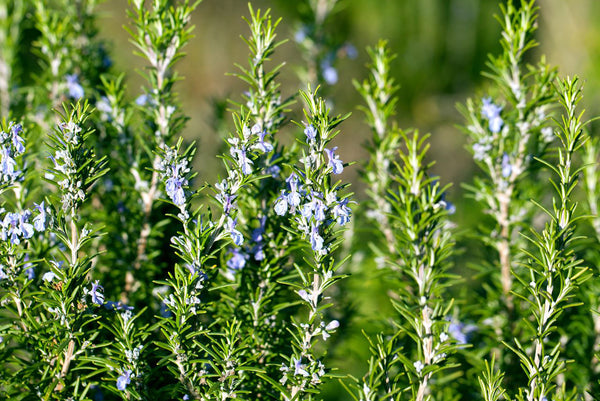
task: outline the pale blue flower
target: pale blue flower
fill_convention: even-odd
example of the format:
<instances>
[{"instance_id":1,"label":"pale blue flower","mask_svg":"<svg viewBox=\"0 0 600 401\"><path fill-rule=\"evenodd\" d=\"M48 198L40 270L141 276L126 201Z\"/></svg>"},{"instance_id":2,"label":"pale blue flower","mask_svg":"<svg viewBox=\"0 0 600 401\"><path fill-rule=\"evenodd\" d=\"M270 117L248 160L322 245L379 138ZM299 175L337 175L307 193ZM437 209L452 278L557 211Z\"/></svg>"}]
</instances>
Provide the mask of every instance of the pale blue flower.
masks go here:
<instances>
[{"instance_id":1,"label":"pale blue flower","mask_svg":"<svg viewBox=\"0 0 600 401\"><path fill-rule=\"evenodd\" d=\"M103 287L99 285L99 281L97 279L92 285L92 289L86 292L90 295L93 303L98 306L102 306L104 303L104 295L99 291L103 290Z\"/></svg>"},{"instance_id":2,"label":"pale blue flower","mask_svg":"<svg viewBox=\"0 0 600 401\"><path fill-rule=\"evenodd\" d=\"M255 145L253 146L257 149L263 152L264 153L268 153L272 151L274 149L272 144L269 143L264 141L264 139L267 134L266 130L263 130L257 134L259 139Z\"/></svg>"},{"instance_id":3,"label":"pale blue flower","mask_svg":"<svg viewBox=\"0 0 600 401\"><path fill-rule=\"evenodd\" d=\"M235 228L237 224L237 219L233 219L229 216L225 227L227 231L229 231L232 240L235 245L240 246L242 245L243 241L243 237L242 233Z\"/></svg>"},{"instance_id":4,"label":"pale blue flower","mask_svg":"<svg viewBox=\"0 0 600 401\"><path fill-rule=\"evenodd\" d=\"M500 115L502 107L496 105L492 102L491 98L483 98L483 104L481 109L481 113L484 118L488 120L489 129L493 133L498 133L501 129L503 125L503 121Z\"/></svg>"},{"instance_id":5,"label":"pale blue flower","mask_svg":"<svg viewBox=\"0 0 600 401\"><path fill-rule=\"evenodd\" d=\"M332 85L336 84L338 80L338 74L336 69L332 66L327 63L324 63L322 67L323 71L323 77L327 84Z\"/></svg>"},{"instance_id":6,"label":"pale blue flower","mask_svg":"<svg viewBox=\"0 0 600 401\"><path fill-rule=\"evenodd\" d=\"M245 266L247 258L247 255L246 255L238 249L234 248L229 251L232 256L226 263L227 267L231 270L235 271L243 269Z\"/></svg>"},{"instance_id":7,"label":"pale blue flower","mask_svg":"<svg viewBox=\"0 0 600 401\"><path fill-rule=\"evenodd\" d=\"M286 214L288 209L288 196L286 195L284 190L281 190L281 195L275 202L274 210L277 215L282 216Z\"/></svg>"},{"instance_id":8,"label":"pale blue flower","mask_svg":"<svg viewBox=\"0 0 600 401\"><path fill-rule=\"evenodd\" d=\"M16 169L17 164L16 163L12 156L9 148L5 146L0 147L0 154L1 158L0 163L0 171L3 175L8 177L12 179L16 178L17 174Z\"/></svg>"},{"instance_id":9,"label":"pale blue flower","mask_svg":"<svg viewBox=\"0 0 600 401\"><path fill-rule=\"evenodd\" d=\"M130 379L132 371L130 370L125 370L122 375L118 377L116 387L117 385L117 389L121 391L125 391L126 387L130 384L131 380Z\"/></svg>"},{"instance_id":10,"label":"pale blue flower","mask_svg":"<svg viewBox=\"0 0 600 401\"><path fill-rule=\"evenodd\" d=\"M68 91L70 97L77 100L82 98L84 95L84 91L83 87L79 84L78 79L78 74L69 74L65 76Z\"/></svg>"},{"instance_id":11,"label":"pale blue flower","mask_svg":"<svg viewBox=\"0 0 600 401\"><path fill-rule=\"evenodd\" d=\"M13 145L17 154L21 154L25 151L24 140L19 134L23 132L22 125L20 124L14 124L11 128Z\"/></svg>"},{"instance_id":12,"label":"pale blue flower","mask_svg":"<svg viewBox=\"0 0 600 401\"><path fill-rule=\"evenodd\" d=\"M323 238L321 237L319 233L318 228L316 225L312 225L312 228L310 234L310 241L313 251L319 251L323 250L323 246L324 242Z\"/></svg>"},{"instance_id":13,"label":"pale blue flower","mask_svg":"<svg viewBox=\"0 0 600 401\"><path fill-rule=\"evenodd\" d=\"M144 106L148 103L149 99L148 95L147 94L143 94L139 96L138 96L135 101L136 105L140 106Z\"/></svg>"},{"instance_id":14,"label":"pale blue flower","mask_svg":"<svg viewBox=\"0 0 600 401\"><path fill-rule=\"evenodd\" d=\"M512 174L512 166L510 162L510 159L507 153L504 153L502 157L501 168L502 177L507 178Z\"/></svg>"},{"instance_id":15,"label":"pale blue flower","mask_svg":"<svg viewBox=\"0 0 600 401\"><path fill-rule=\"evenodd\" d=\"M338 174L342 173L343 169L343 163L339 158L339 156L334 153L337 149L337 147L335 147L330 150L331 149L324 148L329 160L328 165L328 166L332 168L332 173L334 174Z\"/></svg>"},{"instance_id":16,"label":"pale blue flower","mask_svg":"<svg viewBox=\"0 0 600 401\"><path fill-rule=\"evenodd\" d=\"M36 231L41 232L45 230L45 227L47 215L44 201L43 200L41 204L33 204L35 205L35 209L39 211L39 213L33 220L33 224Z\"/></svg>"},{"instance_id":17,"label":"pale blue flower","mask_svg":"<svg viewBox=\"0 0 600 401\"><path fill-rule=\"evenodd\" d=\"M337 219L338 224L342 226L350 221L351 213L351 209L347 206L348 202L348 197L340 201L333 207L332 212L333 216Z\"/></svg>"},{"instance_id":18,"label":"pale blue flower","mask_svg":"<svg viewBox=\"0 0 600 401\"><path fill-rule=\"evenodd\" d=\"M304 130L304 133L309 141L310 142L314 141L316 137L317 133L315 129L312 125L308 125Z\"/></svg>"}]
</instances>

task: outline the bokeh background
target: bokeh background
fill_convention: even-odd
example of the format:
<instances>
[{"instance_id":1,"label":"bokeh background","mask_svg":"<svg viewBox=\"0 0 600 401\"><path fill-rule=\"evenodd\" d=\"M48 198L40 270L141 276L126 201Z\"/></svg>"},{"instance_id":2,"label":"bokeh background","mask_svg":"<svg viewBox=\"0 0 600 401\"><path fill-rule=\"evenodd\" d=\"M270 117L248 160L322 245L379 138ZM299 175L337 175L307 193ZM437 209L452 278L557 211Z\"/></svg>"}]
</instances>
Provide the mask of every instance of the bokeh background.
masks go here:
<instances>
[{"instance_id":1,"label":"bokeh background","mask_svg":"<svg viewBox=\"0 0 600 401\"><path fill-rule=\"evenodd\" d=\"M356 48L359 55L355 58L341 58L335 61L339 79L337 83L324 88L336 114L354 113L344 125L337 144L344 161L359 161L346 171L346 177L356 185L358 197L363 196L357 174L366 154L359 146L369 139L369 132L357 107L361 100L351 84L352 79L363 80L367 73L365 47L375 45L379 39L386 39L397 56L392 66L393 74L400 87L397 120L402 128L412 127L432 134L432 158L438 163L434 169L445 182L467 182L474 169L464 148L464 139L459 128L462 118L455 105L485 89L486 80L481 74L489 53L499 53L500 27L494 17L499 11L499 2L495 0L341 0L338 9L329 21L328 30ZM240 36L249 34L242 16L248 16L248 2L244 0L204 0L194 13L195 36L186 47L187 57L179 62L177 69L185 79L177 87L183 107L190 119L185 132L185 138L199 142L198 167L204 180L213 181L219 171L220 164L215 156L222 142L216 128L225 98L240 100L246 84L228 73L237 72L234 63L246 64L248 51ZM585 105L589 115L597 114L600 105L600 0L539 0L540 11L537 38L541 45L530 54L534 62L542 55L563 74L577 74L585 80ZM128 1L122 0L107 0L99 7L98 22L101 37L106 40L116 69L128 72L127 79L131 97L140 94L142 81L134 69L143 69L143 60L135 55L126 30ZM302 0L253 0L254 9L271 9L272 16L283 18L278 30L278 38L290 40L279 48L273 63L287 62L280 76L283 95L293 95L307 86L297 78L296 70L303 62L294 36L301 26ZM290 115L291 119L301 120L299 102ZM459 185L455 185L450 197L461 197Z\"/></svg>"},{"instance_id":2,"label":"bokeh background","mask_svg":"<svg viewBox=\"0 0 600 401\"><path fill-rule=\"evenodd\" d=\"M386 39L397 56L392 65L393 74L400 87L396 120L400 126L431 133L431 159L436 161L433 171L440 176L443 183L453 183L448 197L457 207L456 220L461 221L475 220L479 216L465 198L460 183L469 181L477 171L464 147L465 140L460 128L463 119L455 106L484 91L488 83L482 75L489 53L499 53L500 28L493 16L499 12L498 0L340 0L340 5L328 23L328 30L339 39L357 49L357 58L344 57L334 60L339 82L322 88L337 115L352 112L352 116L341 126L342 134L336 138L342 160L357 162L344 171L344 179L351 181L358 201L366 197L358 174L367 154L361 146L369 140L370 133L357 106L362 101L350 82L354 79L361 80L367 76L365 47L375 45L379 39ZM214 182L223 169L217 156L222 145L222 133L234 125L224 109L226 97L240 101L246 84L228 73L236 72L235 63L246 64L248 49L240 37L248 35L248 27L241 17L248 16L247 0L204 0L194 13L195 36L186 47L187 55L176 67L184 79L177 87L183 108L190 118L185 131L185 139L198 141L198 150L195 163L201 182ZM539 0L539 26L536 37L540 45L529 56L533 63L544 54L549 64L557 66L561 75L578 74L585 82L585 106L588 117L600 114L600 0ZM128 2L124 0L105 0L98 15L99 35L105 40L117 71L126 71L129 95L133 98L144 92L141 79L134 69L143 69L143 60L134 54L125 29ZM277 37L290 40L279 48L272 65L286 61L279 80L285 97L307 87L298 77L297 70L303 61L294 38L301 26L303 0L256 0L251 2L255 9L270 9L273 16L282 18ZM334 348L330 366L343 367L344 372L363 375L368 354L368 347L361 334L360 318L356 324L343 328L352 335ZM367 320L370 314L388 307L385 292L379 292L375 278L349 282L347 290L362 290L363 297L352 305ZM329 400L348 399L335 382L324 397ZM292 123L279 134L282 141L291 141L295 132ZM289 117L297 121L302 120L301 103L296 103Z\"/></svg>"}]
</instances>

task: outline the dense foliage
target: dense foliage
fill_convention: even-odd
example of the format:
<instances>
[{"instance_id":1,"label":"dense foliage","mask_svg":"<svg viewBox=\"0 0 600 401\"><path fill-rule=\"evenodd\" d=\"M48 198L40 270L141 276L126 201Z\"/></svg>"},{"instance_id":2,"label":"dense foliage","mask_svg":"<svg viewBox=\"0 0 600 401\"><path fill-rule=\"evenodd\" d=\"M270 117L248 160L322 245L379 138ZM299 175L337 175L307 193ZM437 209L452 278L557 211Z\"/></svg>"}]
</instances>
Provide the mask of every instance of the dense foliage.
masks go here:
<instances>
[{"instance_id":1,"label":"dense foliage","mask_svg":"<svg viewBox=\"0 0 600 401\"><path fill-rule=\"evenodd\" d=\"M289 98L282 95L278 73L287 66L270 61L282 42L276 32L281 21L248 5L247 61L236 65L235 76L247 84L247 91L228 100L229 128L223 139L222 177L209 183L192 167L197 146L180 138L188 117L178 102L176 65L192 35L191 17L200 3L186 0L130 0L127 27L134 50L144 61L142 93L134 97L126 87L126 75L112 66L104 44L96 37L96 0L4 1L0 7L0 108L3 118L0 130L0 398L14 400L294 400L333 399L331 388L340 388L336 399L373 400L591 400L599 393L600 341L598 254L599 144L581 110L582 86L578 77L562 77L543 59L532 61L538 7L533 0L510 1L500 6L501 53L488 56L486 91L460 105L467 148L480 171L472 182L463 184L470 200L454 205L445 198L449 185L431 173L428 136L395 123L398 86L389 70L395 54L384 40L368 48L368 78L352 82L363 100L359 108L372 135L366 146L369 158L359 162L369 201L359 202L345 179L344 122L351 116L336 114L328 87L338 82L337 56L352 56L357 50L324 29L342 0L306 0L302 27L294 37L305 63L296 69L306 89ZM352 349L351 343L370 348L359 377L339 356ZM453 219L455 210L469 204L484 216L475 227ZM375 311L358 304L368 282L379 282ZM300 103L303 114L294 118L289 111ZM363 330L358 340L352 331L357 326Z\"/></svg>"}]
</instances>

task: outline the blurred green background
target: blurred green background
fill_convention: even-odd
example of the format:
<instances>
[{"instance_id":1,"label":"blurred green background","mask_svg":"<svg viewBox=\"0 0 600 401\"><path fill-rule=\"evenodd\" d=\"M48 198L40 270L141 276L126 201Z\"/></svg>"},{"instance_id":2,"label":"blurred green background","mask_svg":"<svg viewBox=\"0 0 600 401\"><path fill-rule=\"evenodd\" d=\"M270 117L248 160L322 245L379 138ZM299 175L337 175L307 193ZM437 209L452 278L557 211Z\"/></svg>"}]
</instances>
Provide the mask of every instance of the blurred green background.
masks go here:
<instances>
[{"instance_id":1,"label":"blurred green background","mask_svg":"<svg viewBox=\"0 0 600 401\"><path fill-rule=\"evenodd\" d=\"M323 88L336 114L354 113L341 127L342 133L336 139L342 160L358 162L344 171L344 179L351 181L358 201L366 197L358 175L367 154L361 145L367 142L371 135L357 106L361 100L351 84L352 79L362 80L367 76L365 47L376 44L379 39L387 39L392 50L398 55L393 64L394 77L400 86L397 119L399 126L432 133L430 159L437 161L432 171L440 176L443 183L453 183L448 198L457 205L456 221L465 222L481 216L464 200L460 182L469 182L476 171L464 146L465 141L459 127L463 120L455 105L483 91L488 83L482 74L489 53L499 53L500 28L493 15L499 12L497 0L342 0L327 29L357 49L359 57L336 60L339 77L337 84ZM177 87L182 105L190 120L185 131L185 137L198 143L196 166L201 182L214 182L223 168L217 156L222 143L215 104L222 104L227 97L240 102L246 83L226 73L237 72L234 63L247 64L248 49L239 36L248 36L248 28L241 16L248 16L248 3L244 0L203 0L194 14L195 36L186 48L188 54L176 67L185 79ZM544 53L549 63L558 66L561 75L579 74L585 81L585 105L588 117L600 113L600 0L540 0L538 39L541 45L530 54L533 63ZM143 92L141 79L133 70L143 68L142 59L134 55L125 30L127 0L107 0L101 5L98 20L101 37L105 39L117 71L126 71L130 96L134 98ZM286 0L258 0L252 2L254 8L271 9L272 16L284 18L278 30L278 38L290 40L279 48L273 63L287 62L280 76L283 96L292 95L307 85L298 79L295 69L303 62L293 36L300 27L300 10L304 1ZM343 367L342 372L363 375L368 354L366 343L362 337L360 324L343 326L345 344L337 344L330 366ZM385 291L381 291L376 276L359 280L348 280L345 289L349 293L358 290L363 294L356 313L367 319L389 307ZM331 385L324 399L348 399L338 386ZM294 125L289 125L280 134L280 140L289 142L294 134ZM301 104L297 103L289 116L292 120L302 121ZM352 265L360 260L353 259L348 270L353 271ZM224 120L232 128L231 118ZM331 341L343 341L334 337Z\"/></svg>"},{"instance_id":2,"label":"blurred green background","mask_svg":"<svg viewBox=\"0 0 600 401\"><path fill-rule=\"evenodd\" d=\"M432 157L437 163L433 170L440 175L443 182L455 182L450 198L460 198L459 182L469 181L473 167L464 148L464 137L456 125L462 122L455 105L484 89L487 82L482 76L488 54L499 52L499 25L493 16L499 12L497 0L342 0L327 29L332 33L343 38L358 50L357 59L343 58L336 61L339 77L338 83L326 89L335 113L353 112L352 116L343 126L337 143L343 160L359 162L345 171L346 177L354 183L358 198L364 198L357 174L367 154L359 145L368 140L370 134L363 120L363 114L355 108L362 102L350 82L354 79L362 80L367 75L365 46L376 44L379 39L387 39L391 48L398 56L392 66L395 79L400 85L397 121L402 128L413 127L432 134ZM204 0L194 13L195 36L186 48L187 56L176 67L185 79L178 86L183 108L190 118L184 136L199 142L197 165L203 181L213 182L222 165L215 156L222 140L215 131L215 102L221 102L228 97L238 101L245 88L244 82L226 73L237 72L234 63L246 64L248 51L239 35L248 36L248 28L242 17L248 15L248 2L244 0ZM559 66L561 74L578 74L585 79L586 108L589 115L596 114L600 107L600 0L540 0L538 39L540 43L532 58L545 54L549 64ZM134 68L143 68L142 59L134 55L125 30L128 2L124 0L106 0L100 7L98 17L99 35L107 41L117 71L126 71L130 94L134 97L141 93L141 80ZM294 68L303 62L293 36L300 26L299 13L303 1L281 0L258 0L251 2L254 8L271 9L272 16L284 18L278 30L278 38L290 40L279 48L273 63L285 60L286 64L280 77L284 96L294 94L306 85L297 78ZM300 120L300 104L296 104L290 119Z\"/></svg>"}]
</instances>

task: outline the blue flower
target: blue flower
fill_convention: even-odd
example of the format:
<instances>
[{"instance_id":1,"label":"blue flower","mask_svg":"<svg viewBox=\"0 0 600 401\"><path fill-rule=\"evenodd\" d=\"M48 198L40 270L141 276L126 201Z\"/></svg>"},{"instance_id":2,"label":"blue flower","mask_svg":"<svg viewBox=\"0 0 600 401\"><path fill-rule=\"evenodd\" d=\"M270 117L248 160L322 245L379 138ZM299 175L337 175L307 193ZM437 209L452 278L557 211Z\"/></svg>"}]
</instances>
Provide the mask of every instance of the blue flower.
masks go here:
<instances>
[{"instance_id":1,"label":"blue flower","mask_svg":"<svg viewBox=\"0 0 600 401\"><path fill-rule=\"evenodd\" d=\"M343 169L343 163L339 158L339 156L334 154L334 153L337 149L337 147L335 147L330 150L330 149L325 148L328 158L329 159L328 166L332 168L332 173L334 174L338 174L342 173Z\"/></svg>"},{"instance_id":2,"label":"blue flower","mask_svg":"<svg viewBox=\"0 0 600 401\"><path fill-rule=\"evenodd\" d=\"M79 84L78 79L78 75L76 74L72 74L70 75L66 75L67 87L69 92L69 96L74 99L80 99L84 96L84 92L83 87Z\"/></svg>"},{"instance_id":3,"label":"blue flower","mask_svg":"<svg viewBox=\"0 0 600 401\"><path fill-rule=\"evenodd\" d=\"M0 154L1 158L0 163L0 172L5 176L9 177L9 179L14 179L18 174L15 169L16 165L17 165L11 154L10 149L3 145L0 149Z\"/></svg>"},{"instance_id":4,"label":"blue flower","mask_svg":"<svg viewBox=\"0 0 600 401\"><path fill-rule=\"evenodd\" d=\"M130 370L125 370L122 375L118 377L117 382L117 389L124 392L128 384L130 384L131 380L130 379L132 371Z\"/></svg>"},{"instance_id":5,"label":"blue flower","mask_svg":"<svg viewBox=\"0 0 600 401\"><path fill-rule=\"evenodd\" d=\"M304 134L305 134L309 142L311 142L315 140L316 136L317 133L315 129L312 125L308 125L304 130Z\"/></svg>"},{"instance_id":6,"label":"blue flower","mask_svg":"<svg viewBox=\"0 0 600 401\"><path fill-rule=\"evenodd\" d=\"M185 172L187 165L187 161L184 160L174 165L167 167L167 171L171 170L171 173L165 183L165 188L168 195L176 206L182 206L186 203L185 192L183 188L188 184L188 180L182 176L181 172Z\"/></svg>"},{"instance_id":7,"label":"blue flower","mask_svg":"<svg viewBox=\"0 0 600 401\"><path fill-rule=\"evenodd\" d=\"M489 128L492 133L498 133L501 129L503 125L503 121L500 115L502 107L495 105L491 100L491 98L483 98L483 104L481 110L482 116L488 120L488 124Z\"/></svg>"},{"instance_id":8,"label":"blue flower","mask_svg":"<svg viewBox=\"0 0 600 401\"><path fill-rule=\"evenodd\" d=\"M28 239L32 237L34 233L34 226L28 222L29 218L32 212L28 210L24 210L23 212L19 214L19 231L20 231L23 238Z\"/></svg>"},{"instance_id":9,"label":"blue flower","mask_svg":"<svg viewBox=\"0 0 600 401\"><path fill-rule=\"evenodd\" d=\"M92 300L93 303L98 306L102 306L104 303L104 295L100 292L103 288L99 285L99 281L97 279L92 285L92 289L90 290L86 290L87 294L91 296Z\"/></svg>"},{"instance_id":10,"label":"blue flower","mask_svg":"<svg viewBox=\"0 0 600 401\"><path fill-rule=\"evenodd\" d=\"M23 138L19 135L22 131L23 133L22 125L20 124L14 124L11 128L13 145L17 154L22 154L25 150L24 142Z\"/></svg>"},{"instance_id":11,"label":"blue flower","mask_svg":"<svg viewBox=\"0 0 600 401\"><path fill-rule=\"evenodd\" d=\"M228 217L225 229L228 230L232 239L233 243L238 246L241 246L243 242L243 236L241 232L235 229L235 228L237 224L237 219L233 219L230 217Z\"/></svg>"},{"instance_id":12,"label":"blue flower","mask_svg":"<svg viewBox=\"0 0 600 401\"><path fill-rule=\"evenodd\" d=\"M502 177L507 178L512 174L512 166L510 162L510 159L507 153L504 153L502 159L501 165L501 169Z\"/></svg>"},{"instance_id":13,"label":"blue flower","mask_svg":"<svg viewBox=\"0 0 600 401\"><path fill-rule=\"evenodd\" d=\"M299 181L298 176L293 172L286 180L290 188L290 192L287 196L287 200L290 205L295 208L299 206L301 202L301 195L299 191L300 189L298 185Z\"/></svg>"},{"instance_id":14,"label":"blue flower","mask_svg":"<svg viewBox=\"0 0 600 401\"><path fill-rule=\"evenodd\" d=\"M226 263L227 267L231 270L235 271L243 269L246 263L248 257L238 249L236 248L234 249L229 249L232 256Z\"/></svg>"},{"instance_id":15,"label":"blue flower","mask_svg":"<svg viewBox=\"0 0 600 401\"><path fill-rule=\"evenodd\" d=\"M281 195L275 202L274 210L277 215L282 216L286 214L288 209L288 196L286 195L284 190L281 190Z\"/></svg>"},{"instance_id":16,"label":"blue flower","mask_svg":"<svg viewBox=\"0 0 600 401\"><path fill-rule=\"evenodd\" d=\"M323 238L320 235L318 231L318 227L317 226L313 224L312 227L310 235L310 241L313 251L319 251L323 250L323 246L324 242Z\"/></svg>"},{"instance_id":17,"label":"blue flower","mask_svg":"<svg viewBox=\"0 0 600 401\"><path fill-rule=\"evenodd\" d=\"M247 157L246 149L233 147L230 150L230 154L235 158L241 170L244 175L248 175L252 173L252 166L253 162Z\"/></svg>"},{"instance_id":18,"label":"blue flower","mask_svg":"<svg viewBox=\"0 0 600 401\"><path fill-rule=\"evenodd\" d=\"M322 66L323 72L323 77L326 82L330 85L333 85L337 83L338 79L338 74L336 69L328 63L324 63Z\"/></svg>"},{"instance_id":19,"label":"blue flower","mask_svg":"<svg viewBox=\"0 0 600 401\"><path fill-rule=\"evenodd\" d=\"M138 96L135 101L136 105L141 106L147 105L149 98L147 94L143 94L139 96Z\"/></svg>"},{"instance_id":20,"label":"blue flower","mask_svg":"<svg viewBox=\"0 0 600 401\"><path fill-rule=\"evenodd\" d=\"M347 206L348 202L348 198L345 198L338 203L334 206L332 212L333 216L337 219L338 224L342 226L350 221L351 213L351 209Z\"/></svg>"},{"instance_id":21,"label":"blue flower","mask_svg":"<svg viewBox=\"0 0 600 401\"><path fill-rule=\"evenodd\" d=\"M266 130L257 133L259 139L255 145L253 146L257 149L258 149L264 153L268 153L272 151L274 149L272 144L269 143L264 141L264 139L267 134Z\"/></svg>"},{"instance_id":22,"label":"blue flower","mask_svg":"<svg viewBox=\"0 0 600 401\"><path fill-rule=\"evenodd\" d=\"M35 209L39 211L39 213L33 220L33 224L36 231L41 232L45 230L46 219L47 217L44 201L43 200L41 204L33 204L35 205Z\"/></svg>"}]
</instances>

